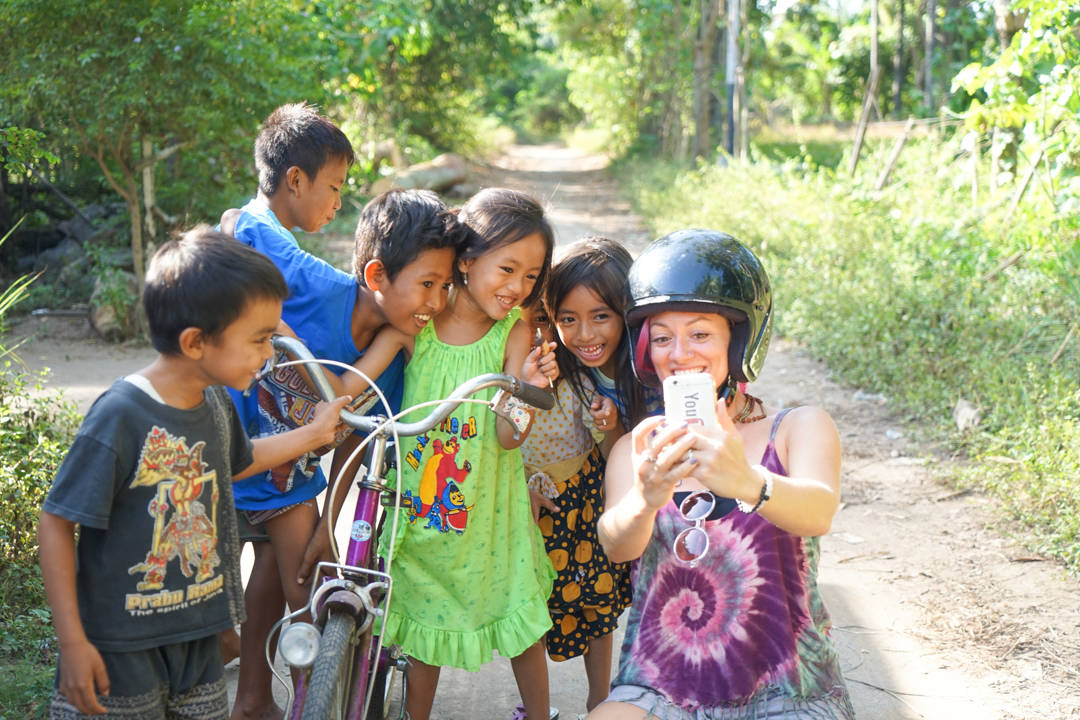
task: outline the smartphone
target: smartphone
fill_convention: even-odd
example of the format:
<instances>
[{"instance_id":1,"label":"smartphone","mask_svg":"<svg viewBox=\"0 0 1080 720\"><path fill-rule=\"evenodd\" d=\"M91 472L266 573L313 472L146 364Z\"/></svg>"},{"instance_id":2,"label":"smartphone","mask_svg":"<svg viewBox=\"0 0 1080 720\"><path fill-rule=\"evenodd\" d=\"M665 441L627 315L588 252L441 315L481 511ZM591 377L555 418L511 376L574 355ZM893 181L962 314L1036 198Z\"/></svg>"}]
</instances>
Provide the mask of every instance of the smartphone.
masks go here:
<instances>
[{"instance_id":1,"label":"smartphone","mask_svg":"<svg viewBox=\"0 0 1080 720\"><path fill-rule=\"evenodd\" d=\"M709 428L718 426L716 385L711 375L707 373L672 374L663 381L663 392L665 408L665 416L668 423L689 423L698 422Z\"/></svg>"}]
</instances>

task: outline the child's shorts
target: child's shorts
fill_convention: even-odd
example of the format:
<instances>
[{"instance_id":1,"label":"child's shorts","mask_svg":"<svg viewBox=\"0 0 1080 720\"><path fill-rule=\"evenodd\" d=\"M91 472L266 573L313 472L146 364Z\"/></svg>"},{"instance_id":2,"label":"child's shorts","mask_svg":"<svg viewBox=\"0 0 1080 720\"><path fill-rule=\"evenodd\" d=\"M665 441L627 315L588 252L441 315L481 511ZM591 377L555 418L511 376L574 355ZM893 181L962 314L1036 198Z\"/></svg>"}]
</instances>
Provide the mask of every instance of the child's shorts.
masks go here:
<instances>
[{"instance_id":1,"label":"child's shorts","mask_svg":"<svg viewBox=\"0 0 1080 720\"><path fill-rule=\"evenodd\" d=\"M101 652L110 683L110 694L97 699L108 711L107 715L83 715L59 690L59 664L49 713L52 720L159 720L163 718L191 720L224 720L229 717L229 707L218 635L214 634L205 638L132 652Z\"/></svg>"},{"instance_id":2,"label":"child's shorts","mask_svg":"<svg viewBox=\"0 0 1080 720\"><path fill-rule=\"evenodd\" d=\"M264 524L251 522L247 511L236 509L238 535L241 543L248 542L268 542L269 538Z\"/></svg>"},{"instance_id":3,"label":"child's shorts","mask_svg":"<svg viewBox=\"0 0 1080 720\"><path fill-rule=\"evenodd\" d=\"M277 508L261 510L237 510L238 531L240 540L244 542L265 542L270 540L266 528L266 523L275 518L280 516L301 505L310 505L318 514L318 507L315 498Z\"/></svg>"}]
</instances>

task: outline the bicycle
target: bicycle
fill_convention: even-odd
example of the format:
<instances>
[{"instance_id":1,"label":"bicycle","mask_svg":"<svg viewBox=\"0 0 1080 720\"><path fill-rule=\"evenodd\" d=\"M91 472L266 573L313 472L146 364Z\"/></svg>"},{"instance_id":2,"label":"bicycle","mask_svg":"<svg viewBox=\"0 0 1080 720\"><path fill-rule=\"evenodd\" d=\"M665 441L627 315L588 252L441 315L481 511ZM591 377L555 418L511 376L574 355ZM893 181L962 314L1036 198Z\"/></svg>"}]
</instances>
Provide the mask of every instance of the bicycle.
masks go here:
<instances>
[{"instance_id":1,"label":"bicycle","mask_svg":"<svg viewBox=\"0 0 1080 720\"><path fill-rule=\"evenodd\" d=\"M399 487L388 487L385 481L391 463L386 455L389 438L394 437L395 468L400 465L400 437L418 436L435 428L463 402L481 403L512 422L509 395L541 409L551 409L554 399L546 390L528 384L512 376L492 373L475 377L455 389L447 398L421 403L392 417L359 415L343 409L342 422L367 436L342 466L347 469L362 450L364 460L356 474L357 497L345 560L341 562L334 536L335 518L328 521L331 549L336 561L317 563L309 603L280 619L268 635L265 655L275 677L288 689L286 716L292 720L403 720L406 660L398 648L383 648L381 636L375 634L376 619L383 617L391 599L392 582L389 572L394 552L391 544L385 565L376 554L376 541L388 516L393 517L390 538L394 538L402 502ZM274 349L295 358L283 364L272 360L265 373L286 365L302 364L319 395L328 401L335 397L321 366L334 365L358 372L349 365L315 358L298 339L279 335L273 339ZM285 623L277 648L283 659L298 675L295 694L290 680L277 672L271 656L272 639ZM424 419L404 424L396 418L431 404L436 406ZM471 395L493 386L500 390L491 400L472 399ZM308 612L313 622L292 622ZM335 481L332 487L335 497L344 483ZM380 507L394 508L392 515L380 512ZM375 383L370 384L388 408Z\"/></svg>"}]
</instances>

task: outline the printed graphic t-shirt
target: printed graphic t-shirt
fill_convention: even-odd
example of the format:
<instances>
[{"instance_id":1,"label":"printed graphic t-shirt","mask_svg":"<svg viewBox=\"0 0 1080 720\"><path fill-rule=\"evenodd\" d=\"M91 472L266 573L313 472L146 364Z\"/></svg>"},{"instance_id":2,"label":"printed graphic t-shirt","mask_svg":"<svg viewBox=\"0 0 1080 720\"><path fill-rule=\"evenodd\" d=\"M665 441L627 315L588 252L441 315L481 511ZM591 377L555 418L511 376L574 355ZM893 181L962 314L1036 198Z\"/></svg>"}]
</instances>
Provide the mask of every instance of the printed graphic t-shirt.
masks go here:
<instances>
[{"instance_id":1,"label":"printed graphic t-shirt","mask_svg":"<svg viewBox=\"0 0 1080 720\"><path fill-rule=\"evenodd\" d=\"M252 461L251 445L228 398L221 388L207 388L202 403L189 411L161 404L127 381L119 380L94 402L55 478L43 510L82 525L77 546L76 586L80 615L88 638L99 650L115 652L133 651L206 637L240 622L243 613L237 537L231 487L233 471L247 467Z\"/></svg>"}]
</instances>

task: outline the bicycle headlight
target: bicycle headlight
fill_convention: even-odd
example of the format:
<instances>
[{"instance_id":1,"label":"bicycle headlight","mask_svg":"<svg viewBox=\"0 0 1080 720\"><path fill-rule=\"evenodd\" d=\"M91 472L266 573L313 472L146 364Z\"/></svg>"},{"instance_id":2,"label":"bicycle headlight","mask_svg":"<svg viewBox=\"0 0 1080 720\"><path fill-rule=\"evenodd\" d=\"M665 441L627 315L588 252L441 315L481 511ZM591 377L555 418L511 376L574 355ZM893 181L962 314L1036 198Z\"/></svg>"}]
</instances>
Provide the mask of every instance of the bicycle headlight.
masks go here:
<instances>
[{"instance_id":1,"label":"bicycle headlight","mask_svg":"<svg viewBox=\"0 0 1080 720\"><path fill-rule=\"evenodd\" d=\"M291 623L282 633L279 642L279 651L286 663L292 667L300 669L307 669L313 665L319 648L320 640L319 630L311 623Z\"/></svg>"}]
</instances>

